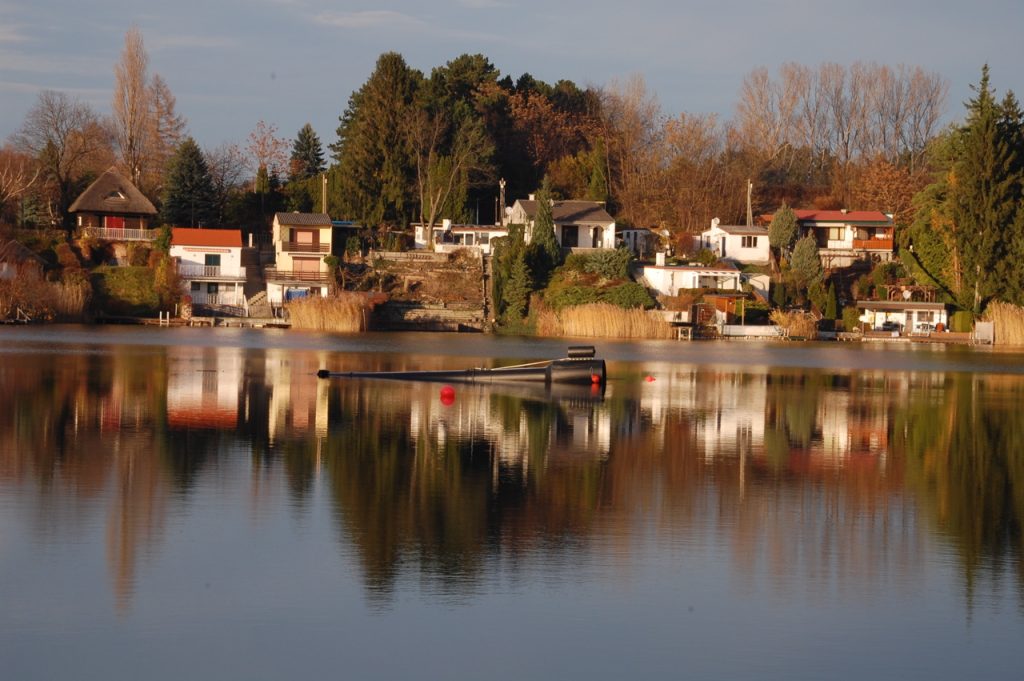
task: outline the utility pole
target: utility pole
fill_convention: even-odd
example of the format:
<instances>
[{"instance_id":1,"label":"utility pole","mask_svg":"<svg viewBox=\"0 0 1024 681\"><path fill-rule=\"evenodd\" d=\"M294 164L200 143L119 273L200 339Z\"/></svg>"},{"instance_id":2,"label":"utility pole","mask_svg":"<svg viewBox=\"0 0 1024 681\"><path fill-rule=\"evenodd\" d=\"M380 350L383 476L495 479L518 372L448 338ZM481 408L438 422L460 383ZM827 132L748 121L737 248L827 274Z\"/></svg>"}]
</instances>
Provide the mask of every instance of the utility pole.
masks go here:
<instances>
[{"instance_id":1,"label":"utility pole","mask_svg":"<svg viewBox=\"0 0 1024 681\"><path fill-rule=\"evenodd\" d=\"M498 218L500 222L496 223L505 226L505 192L506 182L503 177L499 181L499 205L498 207L499 211Z\"/></svg>"},{"instance_id":2,"label":"utility pole","mask_svg":"<svg viewBox=\"0 0 1024 681\"><path fill-rule=\"evenodd\" d=\"M321 173L322 181L322 213L327 214L327 180L326 173Z\"/></svg>"},{"instance_id":3,"label":"utility pole","mask_svg":"<svg viewBox=\"0 0 1024 681\"><path fill-rule=\"evenodd\" d=\"M748 177L747 188L747 227L753 227L752 204L752 190L753 186L752 182Z\"/></svg>"}]
</instances>

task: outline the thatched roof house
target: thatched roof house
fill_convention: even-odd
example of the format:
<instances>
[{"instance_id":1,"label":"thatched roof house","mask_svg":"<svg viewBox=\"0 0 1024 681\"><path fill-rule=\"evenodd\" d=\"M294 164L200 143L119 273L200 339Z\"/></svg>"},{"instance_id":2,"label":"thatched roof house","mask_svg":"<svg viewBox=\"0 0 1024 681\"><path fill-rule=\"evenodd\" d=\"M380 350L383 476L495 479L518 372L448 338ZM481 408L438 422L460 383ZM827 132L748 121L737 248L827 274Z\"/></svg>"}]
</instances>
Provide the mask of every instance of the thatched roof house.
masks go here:
<instances>
[{"instance_id":1,"label":"thatched roof house","mask_svg":"<svg viewBox=\"0 0 1024 681\"><path fill-rule=\"evenodd\" d=\"M111 167L91 184L72 204L69 211L77 216L77 226L82 227L113 229L148 229L150 219L158 213L153 205L131 181L126 178L115 168Z\"/></svg>"}]
</instances>

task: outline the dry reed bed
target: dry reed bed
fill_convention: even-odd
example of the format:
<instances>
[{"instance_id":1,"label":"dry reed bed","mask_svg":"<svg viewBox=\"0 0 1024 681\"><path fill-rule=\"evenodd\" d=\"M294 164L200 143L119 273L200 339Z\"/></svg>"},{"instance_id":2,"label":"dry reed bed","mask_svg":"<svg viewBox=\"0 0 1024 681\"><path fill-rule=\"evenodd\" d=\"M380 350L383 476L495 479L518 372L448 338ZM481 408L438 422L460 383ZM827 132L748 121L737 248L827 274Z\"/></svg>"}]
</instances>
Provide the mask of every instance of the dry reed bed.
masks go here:
<instances>
[{"instance_id":1,"label":"dry reed bed","mask_svg":"<svg viewBox=\"0 0 1024 681\"><path fill-rule=\"evenodd\" d=\"M606 303L597 303L565 308L557 312L550 309L543 309L538 312L537 321L538 334L544 336L567 336L574 337L668 339L674 337L672 328L663 318L641 309L626 309Z\"/></svg>"},{"instance_id":2,"label":"dry reed bed","mask_svg":"<svg viewBox=\"0 0 1024 681\"><path fill-rule=\"evenodd\" d=\"M300 329L351 333L364 331L368 328L369 316L372 307L367 298L358 294L342 294L337 296L325 298L316 296L290 302L285 306L288 313L292 328Z\"/></svg>"},{"instance_id":3,"label":"dry reed bed","mask_svg":"<svg viewBox=\"0 0 1024 681\"><path fill-rule=\"evenodd\" d=\"M1024 308L1007 303L996 301L990 303L985 312L985 319L994 323L995 343L999 345L1024 345Z\"/></svg>"},{"instance_id":4,"label":"dry reed bed","mask_svg":"<svg viewBox=\"0 0 1024 681\"><path fill-rule=\"evenodd\" d=\"M802 311L793 311L773 310L770 315L770 320L775 324L784 329L789 337L798 337L813 340L817 338L817 321L812 314Z\"/></svg>"}]
</instances>

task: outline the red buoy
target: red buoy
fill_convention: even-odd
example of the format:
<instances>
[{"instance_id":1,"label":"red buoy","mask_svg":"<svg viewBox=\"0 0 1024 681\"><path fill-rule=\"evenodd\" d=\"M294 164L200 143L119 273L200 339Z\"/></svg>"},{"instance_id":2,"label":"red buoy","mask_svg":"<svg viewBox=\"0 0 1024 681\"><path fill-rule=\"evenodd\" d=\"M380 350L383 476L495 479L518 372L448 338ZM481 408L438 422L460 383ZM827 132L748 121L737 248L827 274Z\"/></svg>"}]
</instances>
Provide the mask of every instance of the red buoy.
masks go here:
<instances>
[{"instance_id":1,"label":"red buoy","mask_svg":"<svg viewBox=\"0 0 1024 681\"><path fill-rule=\"evenodd\" d=\"M455 400L455 389L449 385L445 385L440 391L440 398L442 405L449 406L453 404Z\"/></svg>"},{"instance_id":2,"label":"red buoy","mask_svg":"<svg viewBox=\"0 0 1024 681\"><path fill-rule=\"evenodd\" d=\"M651 375L647 375L645 379L645 381L650 383L655 381L655 377Z\"/></svg>"},{"instance_id":3,"label":"red buoy","mask_svg":"<svg viewBox=\"0 0 1024 681\"><path fill-rule=\"evenodd\" d=\"M599 375L595 373L591 374L591 380L592 384L600 384L601 380L601 379L600 375Z\"/></svg>"}]
</instances>

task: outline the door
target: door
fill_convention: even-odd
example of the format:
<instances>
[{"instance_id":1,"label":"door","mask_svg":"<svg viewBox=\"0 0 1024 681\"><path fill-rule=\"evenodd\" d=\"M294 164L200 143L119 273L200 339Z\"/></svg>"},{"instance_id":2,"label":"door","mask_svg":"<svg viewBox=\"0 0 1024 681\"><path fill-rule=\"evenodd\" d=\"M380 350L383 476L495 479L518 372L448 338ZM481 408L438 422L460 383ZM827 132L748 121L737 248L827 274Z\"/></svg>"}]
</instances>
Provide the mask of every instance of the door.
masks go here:
<instances>
[{"instance_id":1,"label":"door","mask_svg":"<svg viewBox=\"0 0 1024 681\"><path fill-rule=\"evenodd\" d=\"M562 227L562 241L561 246L564 248L573 248L578 247L579 238L578 231L578 226L574 225L566 225Z\"/></svg>"}]
</instances>

